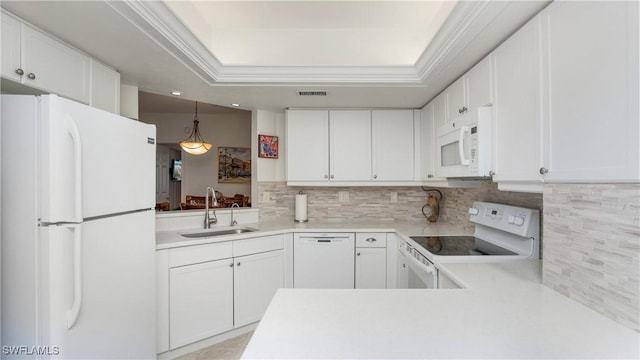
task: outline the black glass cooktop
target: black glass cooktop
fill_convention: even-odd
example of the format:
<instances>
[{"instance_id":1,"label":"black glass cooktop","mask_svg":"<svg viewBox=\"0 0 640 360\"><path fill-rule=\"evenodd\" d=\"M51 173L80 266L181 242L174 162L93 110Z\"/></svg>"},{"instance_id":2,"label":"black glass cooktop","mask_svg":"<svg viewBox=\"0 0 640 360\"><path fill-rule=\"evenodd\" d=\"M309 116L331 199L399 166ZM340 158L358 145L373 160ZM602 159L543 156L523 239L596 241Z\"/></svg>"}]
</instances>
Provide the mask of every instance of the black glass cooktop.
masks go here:
<instances>
[{"instance_id":1,"label":"black glass cooktop","mask_svg":"<svg viewBox=\"0 0 640 360\"><path fill-rule=\"evenodd\" d=\"M410 238L422 247L434 255L447 256L471 256L494 255L516 255L518 254L473 236L411 236Z\"/></svg>"}]
</instances>

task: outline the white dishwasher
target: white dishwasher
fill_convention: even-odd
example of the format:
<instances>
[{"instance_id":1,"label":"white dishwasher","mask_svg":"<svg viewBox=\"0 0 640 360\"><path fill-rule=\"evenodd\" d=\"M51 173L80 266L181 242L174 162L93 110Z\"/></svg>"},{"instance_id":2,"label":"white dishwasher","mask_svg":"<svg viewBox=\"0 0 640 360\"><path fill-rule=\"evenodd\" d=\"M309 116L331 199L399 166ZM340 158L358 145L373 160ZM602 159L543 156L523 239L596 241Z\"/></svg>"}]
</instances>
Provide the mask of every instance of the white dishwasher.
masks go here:
<instances>
[{"instance_id":1,"label":"white dishwasher","mask_svg":"<svg viewBox=\"0 0 640 360\"><path fill-rule=\"evenodd\" d=\"M355 288L355 233L294 233L294 267L293 282L294 288Z\"/></svg>"}]
</instances>

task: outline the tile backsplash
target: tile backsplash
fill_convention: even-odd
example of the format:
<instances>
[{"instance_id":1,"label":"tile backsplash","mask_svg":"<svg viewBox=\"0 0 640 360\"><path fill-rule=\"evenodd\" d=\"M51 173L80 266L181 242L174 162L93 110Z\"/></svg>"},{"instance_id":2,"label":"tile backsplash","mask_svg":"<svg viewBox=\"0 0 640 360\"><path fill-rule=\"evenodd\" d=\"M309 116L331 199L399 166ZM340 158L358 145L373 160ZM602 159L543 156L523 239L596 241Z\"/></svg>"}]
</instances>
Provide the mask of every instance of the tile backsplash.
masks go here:
<instances>
[{"instance_id":1,"label":"tile backsplash","mask_svg":"<svg viewBox=\"0 0 640 360\"><path fill-rule=\"evenodd\" d=\"M302 191L308 195L308 217L310 221L319 220L334 222L345 222L357 220L374 220L387 222L402 221L427 221L421 211L426 202L427 193L419 187L289 187L285 182L258 182L260 220L271 220L289 218L293 221L294 213L295 194ZM473 226L468 220L467 210L475 200L488 201L541 209L542 205L542 194L535 194L498 191L496 184L487 181L474 188L440 188L444 195L444 199L441 203L440 222L461 224L472 232ZM339 201L339 192L348 192L348 201ZM391 202L392 193L397 193L397 202Z\"/></svg>"},{"instance_id":2,"label":"tile backsplash","mask_svg":"<svg viewBox=\"0 0 640 360\"><path fill-rule=\"evenodd\" d=\"M543 283L561 293L592 308L610 318L635 330L640 332L640 185L634 184L546 184L544 190L544 232Z\"/></svg>"}]
</instances>

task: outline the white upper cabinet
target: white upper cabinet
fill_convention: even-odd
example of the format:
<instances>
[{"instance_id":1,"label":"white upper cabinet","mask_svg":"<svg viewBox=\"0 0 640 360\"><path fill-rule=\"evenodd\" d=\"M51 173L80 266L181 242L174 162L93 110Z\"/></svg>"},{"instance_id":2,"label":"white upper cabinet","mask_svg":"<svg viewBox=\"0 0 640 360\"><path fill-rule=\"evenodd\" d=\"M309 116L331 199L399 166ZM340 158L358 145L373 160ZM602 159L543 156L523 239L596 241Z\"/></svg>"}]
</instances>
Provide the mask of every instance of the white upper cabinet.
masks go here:
<instances>
[{"instance_id":1,"label":"white upper cabinet","mask_svg":"<svg viewBox=\"0 0 640 360\"><path fill-rule=\"evenodd\" d=\"M89 57L26 25L22 29L22 38L23 44L22 49L21 68L24 73L21 82L31 87L56 94L88 104L90 99L90 70Z\"/></svg>"},{"instance_id":2,"label":"white upper cabinet","mask_svg":"<svg viewBox=\"0 0 640 360\"><path fill-rule=\"evenodd\" d=\"M415 166L414 157L414 114L413 110L372 110L372 162L372 177L374 181L410 181L414 180L414 170Z\"/></svg>"},{"instance_id":3,"label":"white upper cabinet","mask_svg":"<svg viewBox=\"0 0 640 360\"><path fill-rule=\"evenodd\" d=\"M494 51L492 57L495 73L495 101L493 109L495 134L494 169L495 174L493 178L501 189L523 187L522 182L538 182L538 189L529 189L536 192L541 191L543 177L538 171L542 166L542 131L540 54L540 17L536 16Z\"/></svg>"},{"instance_id":4,"label":"white upper cabinet","mask_svg":"<svg viewBox=\"0 0 640 360\"><path fill-rule=\"evenodd\" d=\"M447 121L446 98L445 92L441 93L429 103L433 105L433 124L435 130L445 125Z\"/></svg>"},{"instance_id":5,"label":"white upper cabinet","mask_svg":"<svg viewBox=\"0 0 640 360\"><path fill-rule=\"evenodd\" d=\"M329 121L328 110L287 110L287 124L286 122L287 134L286 138L287 144L287 181L325 181L329 180Z\"/></svg>"},{"instance_id":6,"label":"white upper cabinet","mask_svg":"<svg viewBox=\"0 0 640 360\"><path fill-rule=\"evenodd\" d=\"M477 109L479 107L491 105L493 104L492 93L492 78L491 55L488 55L465 74L466 97L466 106L468 108L464 112Z\"/></svg>"},{"instance_id":7,"label":"white upper cabinet","mask_svg":"<svg viewBox=\"0 0 640 360\"><path fill-rule=\"evenodd\" d=\"M22 25L20 21L2 12L0 13L1 35L1 59L0 68L2 77L8 79L18 82L20 82L23 77L19 74L21 67L21 41L22 37L21 33Z\"/></svg>"},{"instance_id":8,"label":"white upper cabinet","mask_svg":"<svg viewBox=\"0 0 640 360\"><path fill-rule=\"evenodd\" d=\"M330 179L336 181L366 181L371 179L371 110L329 110L330 152Z\"/></svg>"},{"instance_id":9,"label":"white upper cabinet","mask_svg":"<svg viewBox=\"0 0 640 360\"><path fill-rule=\"evenodd\" d=\"M111 112L116 114L120 114L120 74L116 71L104 65L93 59L91 59L91 94L90 105L97 108Z\"/></svg>"},{"instance_id":10,"label":"white upper cabinet","mask_svg":"<svg viewBox=\"0 0 640 360\"><path fill-rule=\"evenodd\" d=\"M437 149L436 134L434 123L434 113L435 101L432 101L420 110L421 133L420 137L421 167L421 172L420 177L422 181L441 181L445 179L435 177Z\"/></svg>"},{"instance_id":11,"label":"white upper cabinet","mask_svg":"<svg viewBox=\"0 0 640 360\"><path fill-rule=\"evenodd\" d=\"M543 28L546 32L543 58L545 106L544 122L547 152L545 158L545 182L596 182L639 181L639 100L638 85L639 77L638 1L620 2L555 2L542 11Z\"/></svg>"},{"instance_id":12,"label":"white upper cabinet","mask_svg":"<svg viewBox=\"0 0 640 360\"><path fill-rule=\"evenodd\" d=\"M415 139L413 110L300 110L287 110L287 181L291 184L299 183L321 185L371 185L379 183L415 182Z\"/></svg>"},{"instance_id":13,"label":"white upper cabinet","mask_svg":"<svg viewBox=\"0 0 640 360\"><path fill-rule=\"evenodd\" d=\"M436 129L445 123L440 120L443 115L446 123L454 121L469 111L482 106L492 105L492 100L491 71L490 56L487 56L461 77L453 83L443 92L445 104L444 115L440 108L441 104L436 104L435 112L435 116Z\"/></svg>"},{"instance_id":14,"label":"white upper cabinet","mask_svg":"<svg viewBox=\"0 0 640 360\"><path fill-rule=\"evenodd\" d=\"M60 41L29 25L17 18L2 11L1 16L2 35L1 50L1 62L0 73L2 77L38 90L30 93L52 93L114 113L119 114L120 73L100 63Z\"/></svg>"},{"instance_id":15,"label":"white upper cabinet","mask_svg":"<svg viewBox=\"0 0 640 360\"><path fill-rule=\"evenodd\" d=\"M468 108L467 103L467 98L465 82L466 80L465 76L462 76L452 84L445 90L446 98L446 118L447 122L453 121L460 117Z\"/></svg>"}]
</instances>

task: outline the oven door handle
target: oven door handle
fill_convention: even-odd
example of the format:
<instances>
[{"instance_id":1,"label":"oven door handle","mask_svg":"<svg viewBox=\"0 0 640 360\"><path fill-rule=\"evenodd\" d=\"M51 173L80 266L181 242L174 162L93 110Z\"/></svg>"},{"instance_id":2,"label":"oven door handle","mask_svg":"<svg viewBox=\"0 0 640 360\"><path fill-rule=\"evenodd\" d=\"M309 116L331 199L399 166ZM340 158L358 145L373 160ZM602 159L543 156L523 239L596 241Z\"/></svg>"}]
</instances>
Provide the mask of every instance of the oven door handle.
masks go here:
<instances>
[{"instance_id":1,"label":"oven door handle","mask_svg":"<svg viewBox=\"0 0 640 360\"><path fill-rule=\"evenodd\" d=\"M400 246L400 250L403 254L407 260L409 267L413 268L415 273L423 282L428 283L433 283L436 289L438 285L438 276L436 267L432 264L427 265L422 263L411 254L404 248Z\"/></svg>"}]
</instances>

